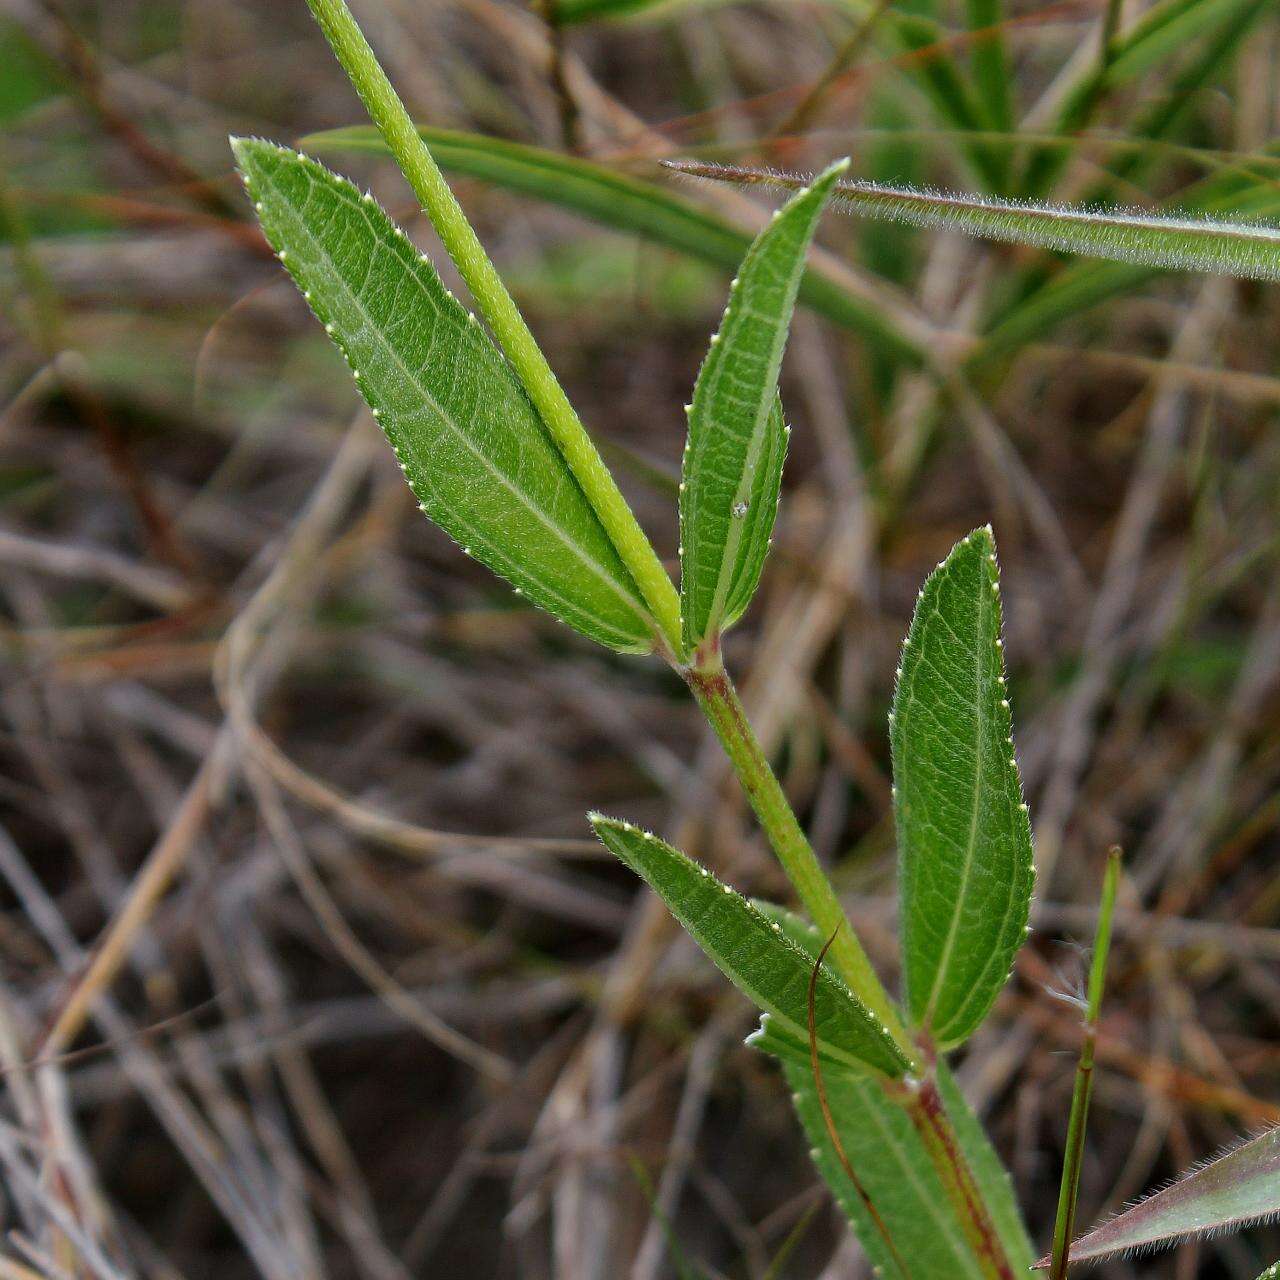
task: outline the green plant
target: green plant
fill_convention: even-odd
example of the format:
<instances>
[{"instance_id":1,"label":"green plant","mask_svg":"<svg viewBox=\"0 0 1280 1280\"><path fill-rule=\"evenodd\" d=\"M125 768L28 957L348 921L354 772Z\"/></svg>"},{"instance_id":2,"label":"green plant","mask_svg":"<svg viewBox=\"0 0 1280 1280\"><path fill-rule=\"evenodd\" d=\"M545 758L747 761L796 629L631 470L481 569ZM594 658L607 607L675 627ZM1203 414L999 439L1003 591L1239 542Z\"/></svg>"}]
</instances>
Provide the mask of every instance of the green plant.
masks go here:
<instances>
[{"instance_id":1,"label":"green plant","mask_svg":"<svg viewBox=\"0 0 1280 1280\"><path fill-rule=\"evenodd\" d=\"M432 265L372 199L306 156L259 139L232 142L265 234L348 363L425 513L526 598L590 639L621 653L658 653L680 674L718 737L809 920L774 904L750 902L668 843L622 820L591 814L600 841L653 887L707 954L763 1012L751 1044L780 1061L821 1171L879 1269L888 1276L1010 1278L1029 1273L1034 1256L1004 1172L948 1071L944 1055L971 1037L998 998L1026 932L1033 882L1031 826L1017 771L1003 661L998 563L989 526L962 539L923 585L903 650L890 724L900 865L904 1003L900 1010L875 973L752 730L722 658L722 637L751 604L769 550L788 438L777 380L815 226L836 195L878 214L1146 264L1192 266L1276 278L1280 273L1280 236L1267 229L1034 207L842 183L843 161L809 182L744 170L691 171L798 188L746 251L687 408L688 432L680 488L680 585L672 583L343 1L309 0L312 10L471 292L480 320L450 295ZM1255 1142L1076 1244L1073 1261L1213 1226L1252 1220L1274 1207L1274 1142ZM1065 1271L1116 870L1113 865L1104 902L1055 1251L1055 1271ZM696 252L724 254L723 232L631 188L635 219L658 217ZM533 156L480 151L470 161L499 164L509 181L548 182ZM983 64L983 112L1003 120L1000 49L992 45ZM575 165L580 200L597 201L600 175ZM1205 1190L1229 1190L1204 1223ZM988 6L971 6L980 26Z\"/></svg>"}]
</instances>

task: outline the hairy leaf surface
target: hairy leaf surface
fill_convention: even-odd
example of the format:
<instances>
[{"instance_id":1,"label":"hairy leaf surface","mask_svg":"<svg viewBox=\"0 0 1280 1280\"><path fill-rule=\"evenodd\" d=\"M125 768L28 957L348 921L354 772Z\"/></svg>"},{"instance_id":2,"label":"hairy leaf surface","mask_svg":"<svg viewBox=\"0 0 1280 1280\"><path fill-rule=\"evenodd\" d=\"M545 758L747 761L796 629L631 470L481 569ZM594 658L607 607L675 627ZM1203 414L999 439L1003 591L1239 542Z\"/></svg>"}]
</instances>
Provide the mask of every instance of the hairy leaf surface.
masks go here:
<instances>
[{"instance_id":1,"label":"hairy leaf surface","mask_svg":"<svg viewBox=\"0 0 1280 1280\"><path fill-rule=\"evenodd\" d=\"M975 1183L992 1218L1006 1254L1017 1275L1025 1275L1032 1265L1035 1253L1017 1202L1011 1177L992 1145L983 1126L961 1091L945 1061L939 1060L936 1071L938 1090Z\"/></svg>"},{"instance_id":2,"label":"hairy leaf surface","mask_svg":"<svg viewBox=\"0 0 1280 1280\"><path fill-rule=\"evenodd\" d=\"M1232 1229L1280 1216L1280 1128L1272 1129L1189 1172L1173 1185L1145 1199L1082 1237L1070 1247L1071 1263L1101 1259L1132 1251L1143 1251L1223 1229ZM1047 1258L1037 1265L1047 1266Z\"/></svg>"},{"instance_id":3,"label":"hairy leaf surface","mask_svg":"<svg viewBox=\"0 0 1280 1280\"><path fill-rule=\"evenodd\" d=\"M680 507L681 605L684 642L690 653L707 637L716 637L742 614L755 591L766 558L775 516L786 445L786 432L777 398L778 377L808 246L835 181L849 163L842 160L787 203L753 242L733 283L724 316L699 373L689 411L688 437L683 462Z\"/></svg>"},{"instance_id":4,"label":"hairy leaf surface","mask_svg":"<svg viewBox=\"0 0 1280 1280\"><path fill-rule=\"evenodd\" d=\"M687 856L655 836L628 823L592 813L591 824L604 845L651 886L703 950L736 986L791 1035L808 1040L808 988L814 961L746 899ZM825 965L820 971L815 996L815 1025L822 1054L845 1069L864 1072L867 1068L892 1076L901 1076L908 1065L887 1031Z\"/></svg>"},{"instance_id":5,"label":"hairy leaf surface","mask_svg":"<svg viewBox=\"0 0 1280 1280\"><path fill-rule=\"evenodd\" d=\"M638 591L518 380L480 325L446 290L434 268L372 199L307 157L261 140L238 139L232 143L265 233L313 310L347 358L363 395L386 434L422 509L469 553L511 582L528 599L593 639L620 651L648 651L652 633Z\"/></svg>"},{"instance_id":6,"label":"hairy leaf surface","mask_svg":"<svg viewBox=\"0 0 1280 1280\"><path fill-rule=\"evenodd\" d=\"M1035 1256L1013 1189L1012 1180L944 1060L935 1065L938 1090L971 1173L995 1224L1006 1254L1017 1274L1026 1274ZM767 1017L762 1017L760 1028L746 1039L748 1044L798 1068L812 1081L809 1046L784 1033ZM753 904L814 959L819 955L823 941L816 929L796 913L768 901L753 900ZM913 1128L900 1142L910 1150L910 1160L932 1171L932 1165ZM824 1081L830 1090L832 1066L825 1055L820 1055ZM855 1171L863 1178L863 1167L854 1161ZM839 1168L834 1151L827 1156ZM842 1191L851 1192L846 1176ZM826 1168L825 1160L819 1159L820 1170ZM842 1188L832 1183L834 1192L840 1193Z\"/></svg>"},{"instance_id":7,"label":"hairy leaf surface","mask_svg":"<svg viewBox=\"0 0 1280 1280\"><path fill-rule=\"evenodd\" d=\"M796 1111L804 1127L818 1171L850 1221L878 1273L893 1280L946 1277L958 1280L978 1280L987 1274L972 1253L929 1156L905 1109L886 1097L879 1082L824 1071L824 1084L834 1123L850 1163L910 1273L906 1278L842 1166L826 1124L810 1065L785 1060L784 1070Z\"/></svg>"},{"instance_id":8,"label":"hairy leaf surface","mask_svg":"<svg viewBox=\"0 0 1280 1280\"><path fill-rule=\"evenodd\" d=\"M904 647L892 713L891 738L902 901L901 926L906 999L910 1016L942 1048L960 1043L980 1024L1005 982L1025 932L1034 877L1030 823L1013 754L1010 710L1003 675L998 576L992 532L984 527L960 542L923 585Z\"/></svg>"}]
</instances>

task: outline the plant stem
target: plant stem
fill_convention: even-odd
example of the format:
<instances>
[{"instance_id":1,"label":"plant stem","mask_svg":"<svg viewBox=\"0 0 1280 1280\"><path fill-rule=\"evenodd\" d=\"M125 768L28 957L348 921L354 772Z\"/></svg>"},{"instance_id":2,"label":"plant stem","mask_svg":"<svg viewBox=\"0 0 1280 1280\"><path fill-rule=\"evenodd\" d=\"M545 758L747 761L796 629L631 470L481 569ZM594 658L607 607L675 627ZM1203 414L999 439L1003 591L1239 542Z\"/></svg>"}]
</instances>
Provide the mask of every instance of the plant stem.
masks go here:
<instances>
[{"instance_id":1,"label":"plant stem","mask_svg":"<svg viewBox=\"0 0 1280 1280\"><path fill-rule=\"evenodd\" d=\"M885 1026L916 1069L919 1065L919 1053L868 958L752 730L735 687L717 658L714 663L687 668L681 672L723 747L783 869L813 921L825 936L835 936L830 948L832 961L854 994Z\"/></svg>"},{"instance_id":2,"label":"plant stem","mask_svg":"<svg viewBox=\"0 0 1280 1280\"><path fill-rule=\"evenodd\" d=\"M829 937L831 960L852 991L883 1023L909 1061L913 1074L923 1074L925 1065L920 1047L915 1043L874 970L754 734L736 690L717 653L713 659L680 670L719 739L785 873L819 931ZM1015 1280L1000 1237L968 1164L952 1122L932 1080L889 1082L888 1095L906 1109L921 1137L971 1249L992 1280Z\"/></svg>"},{"instance_id":3,"label":"plant stem","mask_svg":"<svg viewBox=\"0 0 1280 1280\"><path fill-rule=\"evenodd\" d=\"M306 0L311 11L467 285L479 309L516 372L649 607L662 640L677 655L682 653L679 601L673 583L616 484L532 334L344 0Z\"/></svg>"},{"instance_id":4,"label":"plant stem","mask_svg":"<svg viewBox=\"0 0 1280 1280\"><path fill-rule=\"evenodd\" d=\"M1088 987L1088 1000L1084 1037L1074 1083L1065 1154L1053 1240L1049 1280L1065 1280L1069 1264L1070 1241L1073 1234L1088 1112L1091 1098L1096 1040L1121 863L1121 850L1113 846L1109 854L1098 915Z\"/></svg>"}]
</instances>

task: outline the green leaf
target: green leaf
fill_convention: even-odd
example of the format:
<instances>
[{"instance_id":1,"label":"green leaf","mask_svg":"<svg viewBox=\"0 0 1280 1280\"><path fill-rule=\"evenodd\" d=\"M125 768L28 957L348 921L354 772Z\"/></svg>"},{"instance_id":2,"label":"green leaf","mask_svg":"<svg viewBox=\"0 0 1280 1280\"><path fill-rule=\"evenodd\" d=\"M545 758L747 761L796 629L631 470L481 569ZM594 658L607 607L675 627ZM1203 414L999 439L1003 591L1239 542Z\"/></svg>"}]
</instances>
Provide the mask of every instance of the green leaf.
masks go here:
<instances>
[{"instance_id":1,"label":"green leaf","mask_svg":"<svg viewBox=\"0 0 1280 1280\"><path fill-rule=\"evenodd\" d=\"M555 0L554 11L556 24L562 27L600 20L616 20L641 16L648 18L664 17L689 6L691 0Z\"/></svg>"},{"instance_id":2,"label":"green leaf","mask_svg":"<svg viewBox=\"0 0 1280 1280\"><path fill-rule=\"evenodd\" d=\"M1013 1191L1012 1180L944 1061L935 1064L938 1090L967 1164L995 1225L1008 1258L1018 1274L1025 1274L1036 1257ZM769 901L753 899L754 906L815 960L823 945L817 929L797 914ZM748 1044L809 1072L810 1060L807 1043L798 1045L765 1016L759 1029L746 1039ZM932 1168L929 1157L917 1140L913 1159ZM830 1082L827 1059L820 1055L825 1084Z\"/></svg>"},{"instance_id":3,"label":"green leaf","mask_svg":"<svg viewBox=\"0 0 1280 1280\"><path fill-rule=\"evenodd\" d=\"M1280 229L1252 224L1121 211L1001 201L974 195L935 192L849 180L837 185L833 202L847 211L917 227L944 229L996 240L1152 267L1193 270L1270 281L1280 280ZM803 178L782 173L688 161L668 162L670 167L695 176L789 189L804 185Z\"/></svg>"},{"instance_id":4,"label":"green leaf","mask_svg":"<svg viewBox=\"0 0 1280 1280\"><path fill-rule=\"evenodd\" d=\"M1256 1280L1280 1280L1280 1261L1277 1261L1265 1270Z\"/></svg>"},{"instance_id":5,"label":"green leaf","mask_svg":"<svg viewBox=\"0 0 1280 1280\"><path fill-rule=\"evenodd\" d=\"M969 1248L935 1168L905 1108L886 1097L880 1082L824 1072L824 1083L833 1120L850 1163L900 1256L908 1261L911 1279L941 1277L957 1280L978 1280L987 1274ZM818 1170L851 1223L878 1273L893 1280L907 1280L841 1164L825 1120L809 1063L784 1062L784 1072Z\"/></svg>"},{"instance_id":6,"label":"green leaf","mask_svg":"<svg viewBox=\"0 0 1280 1280\"><path fill-rule=\"evenodd\" d=\"M316 315L345 355L368 405L383 428L423 511L472 555L512 583L526 598L589 637L622 652L643 652L652 648L651 628L640 596L593 511L515 376L476 320L445 289L434 268L372 199L307 157L261 140L236 139L232 144L264 231Z\"/></svg>"},{"instance_id":7,"label":"green leaf","mask_svg":"<svg viewBox=\"0 0 1280 1280\"><path fill-rule=\"evenodd\" d=\"M1275 1218L1280 1212L1280 1128L1275 1128L1229 1151L1206 1164L1187 1173L1173 1185L1145 1199L1076 1241L1070 1248L1071 1263L1103 1259L1119 1253L1150 1249L1212 1232L1234 1229ZM1046 1267L1048 1258L1036 1265Z\"/></svg>"},{"instance_id":8,"label":"green leaf","mask_svg":"<svg viewBox=\"0 0 1280 1280\"><path fill-rule=\"evenodd\" d=\"M605 166L539 148L475 134L419 126L419 131L443 170L467 176L573 211L614 230L626 232L731 271L737 267L751 242L751 237L696 205L653 184L629 177ZM913 338L895 325L883 308L855 294L823 272L810 268L803 277L799 300L840 326L862 333L882 348L917 363L922 351ZM376 128L359 126L309 135L303 142L310 150L389 154Z\"/></svg>"},{"instance_id":9,"label":"green leaf","mask_svg":"<svg viewBox=\"0 0 1280 1280\"><path fill-rule=\"evenodd\" d=\"M1229 28L1238 21L1243 7L1252 7L1256 0L1158 0L1114 40L1105 74L1101 77L1097 60L1091 59L1080 67L1072 81L1063 87L1051 131L1062 137L1080 135L1105 98L1166 60L1180 56L1200 38L1225 22ZM1023 193L1035 198L1049 189L1066 164L1070 152L1051 146L1029 156ZM1161 86L1159 112L1180 111L1184 103L1193 100L1201 76L1210 66L1201 59L1201 71L1180 68L1171 81L1167 72ZM1130 137L1150 133L1150 126L1141 122L1144 112L1127 123L1126 132Z\"/></svg>"},{"instance_id":10,"label":"green leaf","mask_svg":"<svg viewBox=\"0 0 1280 1280\"><path fill-rule=\"evenodd\" d=\"M714 640L746 609L758 583L771 538L786 447L786 432L777 398L778 377L807 250L834 183L847 166L847 159L833 166L779 210L751 246L732 285L726 311L700 370L689 409L688 438L683 459L680 507L681 611L685 649L691 653L707 638Z\"/></svg>"},{"instance_id":11,"label":"green leaf","mask_svg":"<svg viewBox=\"0 0 1280 1280\"><path fill-rule=\"evenodd\" d=\"M982 1125L965 1098L946 1063L940 1060L935 1068L938 1090L975 1183L993 1220L1006 1254L1017 1275L1025 1276L1032 1265L1035 1253L1014 1193L1012 1179L993 1147Z\"/></svg>"},{"instance_id":12,"label":"green leaf","mask_svg":"<svg viewBox=\"0 0 1280 1280\"><path fill-rule=\"evenodd\" d=\"M1013 755L1010 712L1003 673L998 576L992 533L984 527L960 542L922 587L904 647L892 712L891 737L901 881L903 967L909 1015L942 1049L960 1043L980 1024L1005 982L1025 933L1034 875L1030 824Z\"/></svg>"},{"instance_id":13,"label":"green leaf","mask_svg":"<svg viewBox=\"0 0 1280 1280\"><path fill-rule=\"evenodd\" d=\"M0 19L0 65L5 69L0 81L0 123L13 123L28 111L66 88L64 77L56 65L16 20Z\"/></svg>"},{"instance_id":14,"label":"green leaf","mask_svg":"<svg viewBox=\"0 0 1280 1280\"><path fill-rule=\"evenodd\" d=\"M651 886L707 955L743 993L793 1036L808 1037L808 992L814 961L747 900L674 847L632 825L594 812L589 820L604 845ZM887 1031L825 965L819 972L814 1004L817 1039L824 1057L847 1070L865 1072L867 1068L894 1077L903 1075L908 1064Z\"/></svg>"}]
</instances>

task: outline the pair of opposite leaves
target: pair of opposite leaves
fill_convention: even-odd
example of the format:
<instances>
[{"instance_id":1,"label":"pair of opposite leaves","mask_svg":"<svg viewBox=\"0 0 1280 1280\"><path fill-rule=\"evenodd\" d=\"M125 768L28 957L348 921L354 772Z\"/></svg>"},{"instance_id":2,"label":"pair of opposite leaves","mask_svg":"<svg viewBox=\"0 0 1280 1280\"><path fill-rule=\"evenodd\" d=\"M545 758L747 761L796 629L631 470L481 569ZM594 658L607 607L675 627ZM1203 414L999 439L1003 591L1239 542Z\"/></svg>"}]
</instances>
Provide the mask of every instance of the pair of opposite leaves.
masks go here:
<instances>
[{"instance_id":1,"label":"pair of opposite leaves","mask_svg":"<svg viewBox=\"0 0 1280 1280\"><path fill-rule=\"evenodd\" d=\"M373 199L303 155L261 140L237 139L233 145L265 233L316 314L341 349L426 515L525 597L597 642L623 652L646 652L654 647L654 626L643 599L599 519L510 367L479 324L444 287L436 271ZM719 634L745 612L759 582L776 514L787 436L777 395L778 374L808 245L834 183L848 162L840 162L791 200L750 247L697 380L691 403L680 491L681 621L685 654Z\"/></svg>"},{"instance_id":2,"label":"pair of opposite leaves","mask_svg":"<svg viewBox=\"0 0 1280 1280\"><path fill-rule=\"evenodd\" d=\"M423 510L471 554L510 581L518 592L592 638L621 651L647 651L653 644L652 625L638 591L589 503L508 364L481 327L445 289L434 268L371 198L307 157L263 140L235 140L236 154L264 231L320 321L345 355ZM1032 877L1030 828L1012 755L1009 709L1003 688L997 571L989 529L963 541L924 587L904 650L892 730L897 816L903 851L903 943L909 1012L940 1046L959 1043L979 1024L1005 980L1026 924ZM841 161L792 198L753 242L734 281L724 317L700 371L691 403L680 498L682 639L689 653L741 616L754 592L767 556L787 441L777 394L778 375L809 242L845 162ZM849 995L858 1018L875 1019Z\"/></svg>"}]
</instances>

